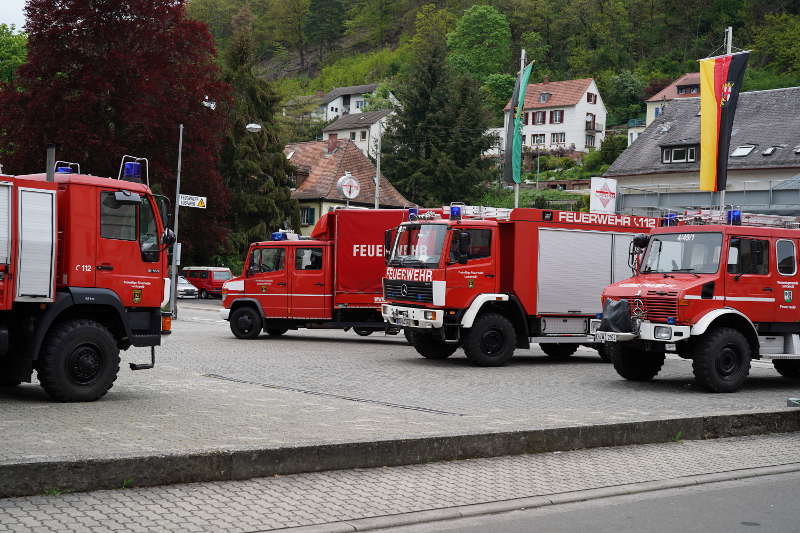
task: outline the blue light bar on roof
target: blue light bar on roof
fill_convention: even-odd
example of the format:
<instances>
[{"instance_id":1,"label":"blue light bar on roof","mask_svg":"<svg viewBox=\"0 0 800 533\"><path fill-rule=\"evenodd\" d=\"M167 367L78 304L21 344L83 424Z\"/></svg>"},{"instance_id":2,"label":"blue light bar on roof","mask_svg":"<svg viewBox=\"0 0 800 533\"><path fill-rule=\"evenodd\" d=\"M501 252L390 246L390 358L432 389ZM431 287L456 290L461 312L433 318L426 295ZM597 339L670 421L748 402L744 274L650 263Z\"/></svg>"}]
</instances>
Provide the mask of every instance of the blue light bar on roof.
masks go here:
<instances>
[{"instance_id":1,"label":"blue light bar on roof","mask_svg":"<svg viewBox=\"0 0 800 533\"><path fill-rule=\"evenodd\" d=\"M124 165L124 169L123 178L130 181L141 181L141 163L137 162L126 162Z\"/></svg>"},{"instance_id":2,"label":"blue light bar on roof","mask_svg":"<svg viewBox=\"0 0 800 533\"><path fill-rule=\"evenodd\" d=\"M279 231L271 233L271 240L275 241L279 241L288 240L287 237L286 233Z\"/></svg>"},{"instance_id":3,"label":"blue light bar on roof","mask_svg":"<svg viewBox=\"0 0 800 533\"><path fill-rule=\"evenodd\" d=\"M418 208L414 207L408 209L408 212L409 220L416 220L418 216Z\"/></svg>"},{"instance_id":4,"label":"blue light bar on roof","mask_svg":"<svg viewBox=\"0 0 800 533\"><path fill-rule=\"evenodd\" d=\"M461 206L451 206L450 209L450 219L453 220L460 220L462 214L461 210Z\"/></svg>"},{"instance_id":5,"label":"blue light bar on roof","mask_svg":"<svg viewBox=\"0 0 800 533\"><path fill-rule=\"evenodd\" d=\"M737 225L735 226L741 225L741 214L742 216L741 210L736 209L726 211L727 223L731 225Z\"/></svg>"},{"instance_id":6,"label":"blue light bar on roof","mask_svg":"<svg viewBox=\"0 0 800 533\"><path fill-rule=\"evenodd\" d=\"M72 172L73 172L71 167L57 167L56 169L56 173L68 174L72 174Z\"/></svg>"}]
</instances>

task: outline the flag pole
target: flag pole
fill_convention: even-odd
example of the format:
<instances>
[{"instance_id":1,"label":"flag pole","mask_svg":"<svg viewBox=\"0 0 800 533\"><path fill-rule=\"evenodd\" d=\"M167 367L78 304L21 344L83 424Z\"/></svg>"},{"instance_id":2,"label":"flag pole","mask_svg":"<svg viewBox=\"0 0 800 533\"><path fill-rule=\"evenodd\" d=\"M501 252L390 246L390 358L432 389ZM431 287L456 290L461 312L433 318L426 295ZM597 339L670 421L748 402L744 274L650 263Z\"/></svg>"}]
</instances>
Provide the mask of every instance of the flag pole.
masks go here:
<instances>
[{"instance_id":1,"label":"flag pole","mask_svg":"<svg viewBox=\"0 0 800 533\"><path fill-rule=\"evenodd\" d=\"M525 68L525 64L526 54L525 49L521 49L519 78L521 80L523 76L523 72ZM514 207L517 208L519 207L519 183L515 182L514 185ZM519 108L520 112L524 112L524 101L518 103ZM508 147L505 148L508 149Z\"/></svg>"},{"instance_id":2,"label":"flag pole","mask_svg":"<svg viewBox=\"0 0 800 533\"><path fill-rule=\"evenodd\" d=\"M728 26L725 31L725 42L726 54L732 54L732 26ZM720 198L721 210L724 211L725 209L725 189L720 191ZM726 160L726 167L728 154L725 154Z\"/></svg>"}]
</instances>

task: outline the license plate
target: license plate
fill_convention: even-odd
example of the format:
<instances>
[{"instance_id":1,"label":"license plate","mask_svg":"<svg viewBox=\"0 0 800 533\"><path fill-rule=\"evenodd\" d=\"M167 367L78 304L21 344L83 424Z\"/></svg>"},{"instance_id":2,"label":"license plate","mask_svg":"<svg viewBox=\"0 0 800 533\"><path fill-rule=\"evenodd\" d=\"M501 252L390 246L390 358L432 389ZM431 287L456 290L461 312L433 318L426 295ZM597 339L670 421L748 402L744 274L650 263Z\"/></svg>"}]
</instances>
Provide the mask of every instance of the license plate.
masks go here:
<instances>
[{"instance_id":1,"label":"license plate","mask_svg":"<svg viewBox=\"0 0 800 533\"><path fill-rule=\"evenodd\" d=\"M596 342L617 342L617 334L613 332L595 332L594 338Z\"/></svg>"}]
</instances>

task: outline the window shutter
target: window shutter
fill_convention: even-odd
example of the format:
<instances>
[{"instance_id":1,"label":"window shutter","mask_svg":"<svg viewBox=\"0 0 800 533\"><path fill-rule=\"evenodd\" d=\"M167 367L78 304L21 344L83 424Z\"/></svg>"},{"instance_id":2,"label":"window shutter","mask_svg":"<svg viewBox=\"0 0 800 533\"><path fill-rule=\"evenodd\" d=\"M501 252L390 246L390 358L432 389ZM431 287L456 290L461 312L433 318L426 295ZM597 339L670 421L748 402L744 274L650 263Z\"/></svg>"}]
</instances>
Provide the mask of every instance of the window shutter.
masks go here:
<instances>
[{"instance_id":1,"label":"window shutter","mask_svg":"<svg viewBox=\"0 0 800 533\"><path fill-rule=\"evenodd\" d=\"M310 224L314 224L315 220L315 208L309 208L309 216L308 223Z\"/></svg>"},{"instance_id":2,"label":"window shutter","mask_svg":"<svg viewBox=\"0 0 800 533\"><path fill-rule=\"evenodd\" d=\"M552 111L550 111L550 115L549 120L551 124L554 123L554 112Z\"/></svg>"}]
</instances>

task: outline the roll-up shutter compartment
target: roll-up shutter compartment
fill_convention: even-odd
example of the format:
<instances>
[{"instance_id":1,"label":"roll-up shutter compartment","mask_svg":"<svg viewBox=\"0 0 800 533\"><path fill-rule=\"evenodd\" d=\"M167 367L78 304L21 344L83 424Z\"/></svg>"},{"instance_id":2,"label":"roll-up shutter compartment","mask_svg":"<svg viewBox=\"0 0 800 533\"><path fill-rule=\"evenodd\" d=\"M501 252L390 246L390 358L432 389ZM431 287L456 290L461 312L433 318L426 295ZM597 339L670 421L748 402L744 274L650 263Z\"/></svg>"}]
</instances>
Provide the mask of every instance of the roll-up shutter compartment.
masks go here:
<instances>
[{"instance_id":1,"label":"roll-up shutter compartment","mask_svg":"<svg viewBox=\"0 0 800 533\"><path fill-rule=\"evenodd\" d=\"M18 188L18 241L16 301L26 301L53 302L56 233L55 210L55 191L26 188Z\"/></svg>"}]
</instances>

